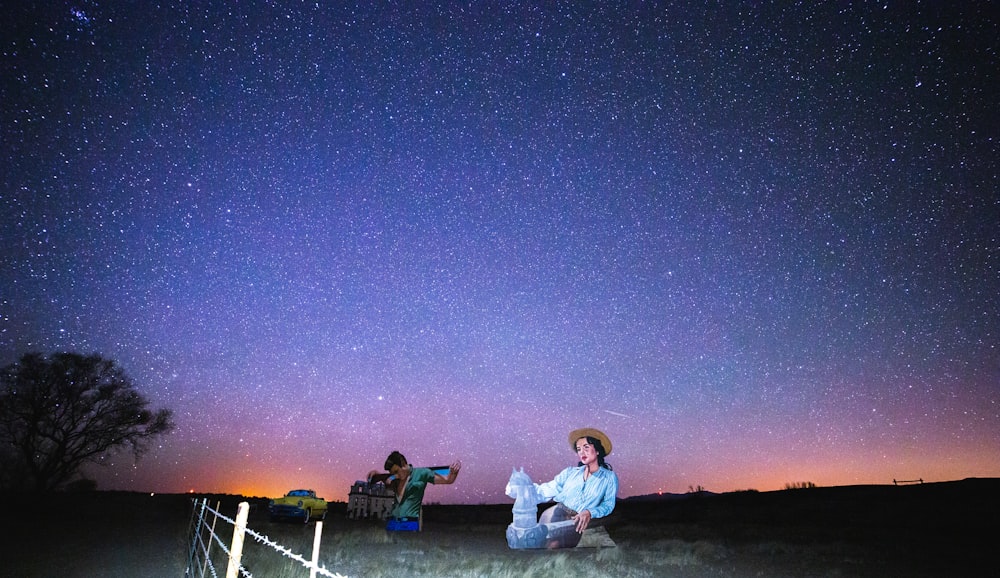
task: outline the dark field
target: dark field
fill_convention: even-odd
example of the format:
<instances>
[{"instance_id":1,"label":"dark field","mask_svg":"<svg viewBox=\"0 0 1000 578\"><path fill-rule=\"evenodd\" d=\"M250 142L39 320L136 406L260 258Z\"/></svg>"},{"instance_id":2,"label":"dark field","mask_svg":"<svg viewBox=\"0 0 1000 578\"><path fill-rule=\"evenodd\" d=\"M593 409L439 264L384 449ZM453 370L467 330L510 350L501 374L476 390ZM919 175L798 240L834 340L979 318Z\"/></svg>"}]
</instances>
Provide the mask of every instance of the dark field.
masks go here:
<instances>
[{"instance_id":1,"label":"dark field","mask_svg":"<svg viewBox=\"0 0 1000 578\"><path fill-rule=\"evenodd\" d=\"M324 526L320 560L328 570L351 576L677 576L682 577L809 576L1000 576L1000 479L969 479L961 481L907 486L860 486L675 496L621 501L606 527L617 548L580 548L570 551L509 551L503 533L511 519L510 504L483 506L427 505L423 533L388 535L377 522L346 520L344 504L334 504ZM193 496L97 492L53 494L42 499L26 495L5 495L0 571L1 576L100 577L180 577L185 572ZM315 524L271 523L266 516L266 499L250 499L252 507L248 527L309 559ZM248 538L244 563L255 577L309 576L307 570ZM221 496L221 512L234 519L239 496ZM219 528L228 546L233 528L220 522ZM215 550L220 575L224 575L221 553Z\"/></svg>"}]
</instances>

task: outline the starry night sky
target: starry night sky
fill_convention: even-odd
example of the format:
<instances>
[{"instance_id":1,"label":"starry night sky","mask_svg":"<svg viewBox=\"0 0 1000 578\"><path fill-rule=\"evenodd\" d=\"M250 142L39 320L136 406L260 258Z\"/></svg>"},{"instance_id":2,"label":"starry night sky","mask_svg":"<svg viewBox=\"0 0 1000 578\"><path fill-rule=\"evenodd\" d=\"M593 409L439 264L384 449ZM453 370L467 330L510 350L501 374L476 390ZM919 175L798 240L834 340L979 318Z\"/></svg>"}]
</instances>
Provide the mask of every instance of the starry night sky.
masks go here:
<instances>
[{"instance_id":1,"label":"starry night sky","mask_svg":"<svg viewBox=\"0 0 1000 578\"><path fill-rule=\"evenodd\" d=\"M80 2L4 8L0 145L0 364L10 364L29 351L97 353L117 361L155 406L173 409L179 427L135 465L127 452L88 472L105 489L279 495L293 487L311 487L329 499L346 500L349 486L398 448L416 465L465 464L456 485L428 489L429 503L499 503L512 466L540 481L577 462L566 437L574 427L595 426L609 433L623 497L660 491L778 489L802 481L823 486L1000 476L1000 212L997 96L1000 36L988 2L772 3L719 2L496 3Z\"/></svg>"}]
</instances>

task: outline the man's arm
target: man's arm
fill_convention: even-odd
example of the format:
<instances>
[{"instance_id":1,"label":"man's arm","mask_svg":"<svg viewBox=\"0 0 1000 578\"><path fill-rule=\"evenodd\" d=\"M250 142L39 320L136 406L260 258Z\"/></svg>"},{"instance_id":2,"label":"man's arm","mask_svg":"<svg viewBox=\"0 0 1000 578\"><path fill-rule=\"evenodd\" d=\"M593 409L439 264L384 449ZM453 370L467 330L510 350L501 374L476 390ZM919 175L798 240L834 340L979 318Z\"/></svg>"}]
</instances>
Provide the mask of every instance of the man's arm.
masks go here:
<instances>
[{"instance_id":1,"label":"man's arm","mask_svg":"<svg viewBox=\"0 0 1000 578\"><path fill-rule=\"evenodd\" d=\"M450 469L446 477L436 473L433 480L433 484L452 484L456 479L461 468L461 461L457 461L448 468Z\"/></svg>"},{"instance_id":2,"label":"man's arm","mask_svg":"<svg viewBox=\"0 0 1000 578\"><path fill-rule=\"evenodd\" d=\"M384 483L388 481L392 474L387 473L379 473L373 470L368 473L367 479L369 484L381 482Z\"/></svg>"}]
</instances>

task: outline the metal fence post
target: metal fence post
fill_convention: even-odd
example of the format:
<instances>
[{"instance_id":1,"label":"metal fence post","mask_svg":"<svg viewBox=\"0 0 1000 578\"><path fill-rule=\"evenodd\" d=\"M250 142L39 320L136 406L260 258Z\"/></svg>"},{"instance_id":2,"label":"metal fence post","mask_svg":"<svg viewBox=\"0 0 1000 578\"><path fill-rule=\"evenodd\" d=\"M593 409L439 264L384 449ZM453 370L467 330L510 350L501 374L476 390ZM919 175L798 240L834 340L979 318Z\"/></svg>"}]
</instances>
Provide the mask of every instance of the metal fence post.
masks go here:
<instances>
[{"instance_id":1,"label":"metal fence post","mask_svg":"<svg viewBox=\"0 0 1000 578\"><path fill-rule=\"evenodd\" d=\"M241 565L242 552L249 510L249 506L248 502L240 502L238 506L238 510L232 543L230 553L229 563L226 574L227 578L237 578L239 569Z\"/></svg>"},{"instance_id":2,"label":"metal fence post","mask_svg":"<svg viewBox=\"0 0 1000 578\"><path fill-rule=\"evenodd\" d=\"M323 521L317 521L315 530L313 546L312 559L311 558L312 565L310 569L310 578L316 578L318 569L318 564L320 545L322 533Z\"/></svg>"}]
</instances>

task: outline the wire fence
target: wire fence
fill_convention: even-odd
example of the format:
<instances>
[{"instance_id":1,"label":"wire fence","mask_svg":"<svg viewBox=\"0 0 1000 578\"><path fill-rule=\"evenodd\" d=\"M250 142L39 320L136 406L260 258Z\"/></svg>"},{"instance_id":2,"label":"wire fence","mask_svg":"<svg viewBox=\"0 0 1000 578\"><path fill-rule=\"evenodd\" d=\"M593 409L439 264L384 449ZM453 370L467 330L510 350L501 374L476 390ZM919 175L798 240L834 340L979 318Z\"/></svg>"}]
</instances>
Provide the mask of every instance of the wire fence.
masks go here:
<instances>
[{"instance_id":1,"label":"wire fence","mask_svg":"<svg viewBox=\"0 0 1000 578\"><path fill-rule=\"evenodd\" d=\"M323 524L320 520L316 522L311 559L309 560L272 540L266 536L247 528L249 505L246 501L238 505L236 519L229 518L220 512L222 502L217 502L215 508L210 507L207 497L194 500L190 529L190 538L187 567L184 576L203 578L207 576L218 578L220 569L225 567L225 578L253 578L253 574L242 565L243 544L248 535L257 542L273 549L276 553L299 563L311 578L322 576L330 578L347 578L340 574L330 572L318 563ZM223 534L232 528L232 538L228 546Z\"/></svg>"}]
</instances>

